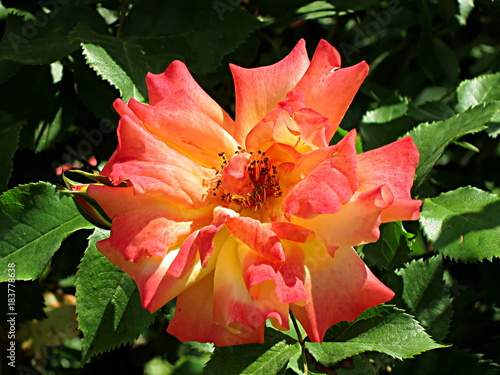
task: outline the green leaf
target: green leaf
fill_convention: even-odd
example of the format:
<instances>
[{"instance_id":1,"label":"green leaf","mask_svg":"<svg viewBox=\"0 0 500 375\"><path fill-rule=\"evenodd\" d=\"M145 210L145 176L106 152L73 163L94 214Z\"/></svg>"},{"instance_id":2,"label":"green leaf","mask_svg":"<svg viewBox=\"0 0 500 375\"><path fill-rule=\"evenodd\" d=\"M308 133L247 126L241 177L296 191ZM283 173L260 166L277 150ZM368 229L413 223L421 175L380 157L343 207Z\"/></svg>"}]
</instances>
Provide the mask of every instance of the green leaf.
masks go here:
<instances>
[{"instance_id":1,"label":"green leaf","mask_svg":"<svg viewBox=\"0 0 500 375\"><path fill-rule=\"evenodd\" d=\"M325 1L315 1L311 3L300 8L296 10L296 13L299 14L302 19L306 20L310 20L334 16L338 13L333 5Z\"/></svg>"},{"instance_id":2,"label":"green leaf","mask_svg":"<svg viewBox=\"0 0 500 375\"><path fill-rule=\"evenodd\" d=\"M288 336L272 328L267 328L265 338L264 344L250 344L227 347L216 348L211 358L204 369L204 374L209 375L216 375L223 374L234 375L239 374L252 375L263 375L276 374L283 369L291 358L301 353L301 348L299 343L293 340Z\"/></svg>"},{"instance_id":3,"label":"green leaf","mask_svg":"<svg viewBox=\"0 0 500 375\"><path fill-rule=\"evenodd\" d=\"M496 138L500 133L500 122L497 122L498 116L498 114L491 119L495 121L495 123L491 123L487 129L486 128L486 133L492 138Z\"/></svg>"},{"instance_id":4,"label":"green leaf","mask_svg":"<svg viewBox=\"0 0 500 375\"><path fill-rule=\"evenodd\" d=\"M138 290L134 281L125 273L109 261L97 250L95 243L108 237L109 231L96 228L94 232L89 238L89 244L78 270L76 284L77 310L80 329L84 335L82 346L82 361L86 362L91 356L110 350L137 338L141 332L149 326L157 314L150 314L148 310L142 308Z\"/></svg>"},{"instance_id":5,"label":"green leaf","mask_svg":"<svg viewBox=\"0 0 500 375\"><path fill-rule=\"evenodd\" d=\"M369 265L383 269L387 269L401 267L409 258L410 250L407 243L407 240L411 235L406 232L402 226L401 222L395 222L391 223L385 223L380 226L380 237L377 242L368 244L358 247L358 251Z\"/></svg>"},{"instance_id":6,"label":"green leaf","mask_svg":"<svg viewBox=\"0 0 500 375\"><path fill-rule=\"evenodd\" d=\"M98 45L86 43L82 43L82 52L89 66L96 71L99 76L106 80L112 85L119 90L123 100L127 101L133 97L140 101L144 101L144 99L129 76L115 61L104 48Z\"/></svg>"},{"instance_id":7,"label":"green leaf","mask_svg":"<svg viewBox=\"0 0 500 375\"><path fill-rule=\"evenodd\" d=\"M386 123L374 124L362 123L360 127L360 133L363 143L364 150L369 150L381 147L395 141L409 131L415 126L415 122L410 116L403 116Z\"/></svg>"},{"instance_id":8,"label":"green leaf","mask_svg":"<svg viewBox=\"0 0 500 375\"><path fill-rule=\"evenodd\" d=\"M369 355L360 356L356 356L352 357L352 368L341 368L335 369L337 375L359 375L378 374L377 369L382 368L387 368L387 365L383 366L384 365L378 363L377 359L381 358L385 361L393 362L395 360L390 357L377 353L373 353L375 358Z\"/></svg>"},{"instance_id":9,"label":"green leaf","mask_svg":"<svg viewBox=\"0 0 500 375\"><path fill-rule=\"evenodd\" d=\"M306 347L316 360L326 366L332 366L342 360L367 351L374 351L383 353L398 359L411 358L416 355L429 350L444 347L434 342L413 317L392 306L378 305L362 313L354 323L342 322L331 328L327 333L327 341L320 343L306 343Z\"/></svg>"},{"instance_id":10,"label":"green leaf","mask_svg":"<svg viewBox=\"0 0 500 375\"><path fill-rule=\"evenodd\" d=\"M289 360L287 367L288 368L292 370L297 374L301 375L305 375L304 368L303 358L301 352L297 352L299 353L294 354Z\"/></svg>"},{"instance_id":11,"label":"green leaf","mask_svg":"<svg viewBox=\"0 0 500 375\"><path fill-rule=\"evenodd\" d=\"M363 0L352 2L354 1L344 0L330 0L330 1L337 9L348 10L366 10L374 6L379 3L375 0Z\"/></svg>"},{"instance_id":12,"label":"green leaf","mask_svg":"<svg viewBox=\"0 0 500 375\"><path fill-rule=\"evenodd\" d=\"M499 366L496 364L482 358L483 354L475 354L468 351L453 347L442 350L426 353L414 359L398 363L393 369L390 375L469 375L473 374L488 375L499 375Z\"/></svg>"},{"instance_id":13,"label":"green leaf","mask_svg":"<svg viewBox=\"0 0 500 375\"><path fill-rule=\"evenodd\" d=\"M257 21L237 3L220 0L211 1L201 0L192 0L188 2L154 1L136 1L124 22L123 36L134 40L143 47L146 56L164 53L182 56L191 72L198 74L206 74L215 70L220 64L223 57L236 49L259 25Z\"/></svg>"},{"instance_id":14,"label":"green leaf","mask_svg":"<svg viewBox=\"0 0 500 375\"><path fill-rule=\"evenodd\" d=\"M422 69L433 82L442 82L443 80L447 83L454 83L458 76L460 71L459 61L454 50L441 39L434 34L429 27L428 29L424 30L422 37L420 37L418 48L418 59Z\"/></svg>"},{"instance_id":15,"label":"green leaf","mask_svg":"<svg viewBox=\"0 0 500 375\"><path fill-rule=\"evenodd\" d=\"M459 15L457 15L457 20L458 18L460 25L465 25L468 17L474 7L474 0L458 0L459 6Z\"/></svg>"},{"instance_id":16,"label":"green leaf","mask_svg":"<svg viewBox=\"0 0 500 375\"><path fill-rule=\"evenodd\" d=\"M151 38L142 39L122 40L110 35L97 33L84 25L78 24L70 34L70 39L81 42L83 53L88 64L98 75L120 91L122 99L126 101L133 97L141 102L148 95L145 80L147 72L161 73L165 70L169 63L177 59L182 59L182 56L165 52L163 47L153 43L151 52L146 50L140 42L147 39L151 43Z\"/></svg>"},{"instance_id":17,"label":"green leaf","mask_svg":"<svg viewBox=\"0 0 500 375\"><path fill-rule=\"evenodd\" d=\"M59 108L57 112L52 120L48 122L41 122L35 131L34 137L36 141L35 152L40 152L48 149L52 147L61 135L65 128L62 118L62 108Z\"/></svg>"},{"instance_id":18,"label":"green leaf","mask_svg":"<svg viewBox=\"0 0 500 375\"><path fill-rule=\"evenodd\" d=\"M85 25L79 24L72 31L69 39L81 42L82 52L88 64L98 75L120 91L122 99L126 101L133 97L140 101L144 101L143 95L144 93L140 93L133 78L131 65L135 62L130 60L126 54L123 41L116 38L110 35L96 33ZM145 75L140 79L145 80Z\"/></svg>"},{"instance_id":19,"label":"green leaf","mask_svg":"<svg viewBox=\"0 0 500 375\"><path fill-rule=\"evenodd\" d=\"M440 341L444 340L448 331L452 315L452 301L449 290L443 278L443 271L442 259L439 255L426 260L420 259L412 262L398 272L403 280L403 288L402 299L406 309L410 313L415 316L422 325L436 340Z\"/></svg>"},{"instance_id":20,"label":"green leaf","mask_svg":"<svg viewBox=\"0 0 500 375\"><path fill-rule=\"evenodd\" d=\"M75 54L72 63L68 64L74 76L75 88L79 98L88 110L103 121L110 122L114 124L118 122L116 111L112 107L111 103L120 95L119 91L114 87L97 75L95 71L87 65L83 56ZM95 95L97 91L100 95Z\"/></svg>"},{"instance_id":21,"label":"green leaf","mask_svg":"<svg viewBox=\"0 0 500 375\"><path fill-rule=\"evenodd\" d=\"M92 224L88 223L79 213L71 197L59 191L52 184L40 182L27 185L22 185L6 192L0 198L0 282L7 281L7 264L16 262L16 280L32 280L38 278L50 261L53 255L59 248L63 240L70 234L78 230L93 228Z\"/></svg>"},{"instance_id":22,"label":"green leaf","mask_svg":"<svg viewBox=\"0 0 500 375\"><path fill-rule=\"evenodd\" d=\"M500 109L500 102L492 102L480 104L454 116L448 120L422 124L412 130L408 133L413 139L420 153L420 161L416 173L416 180L414 184L415 191L423 182L448 145L457 139L466 134L477 132L484 129L486 124Z\"/></svg>"},{"instance_id":23,"label":"green leaf","mask_svg":"<svg viewBox=\"0 0 500 375\"><path fill-rule=\"evenodd\" d=\"M396 104L384 105L373 110L366 112L362 119L360 130L360 134L363 140L363 147L368 150L380 147L396 140L405 133L412 129L415 124L415 120L408 116L406 116L409 108L409 101L405 98L394 98L398 100Z\"/></svg>"},{"instance_id":24,"label":"green leaf","mask_svg":"<svg viewBox=\"0 0 500 375\"><path fill-rule=\"evenodd\" d=\"M34 20L25 20L16 16L8 16L6 29L0 45L0 59L14 61L25 64L33 64L38 65L49 64L66 56L78 49L78 44L69 42L67 35L77 22L81 22L87 24L98 32L106 32L106 24L96 11L89 8L74 4L68 4L61 6L56 2L52 11L48 14L41 10L34 13Z\"/></svg>"},{"instance_id":25,"label":"green leaf","mask_svg":"<svg viewBox=\"0 0 500 375\"><path fill-rule=\"evenodd\" d=\"M456 114L447 104L439 101L429 101L417 106L411 103L408 113L413 118L418 121L425 121L429 122L446 120Z\"/></svg>"},{"instance_id":26,"label":"green leaf","mask_svg":"<svg viewBox=\"0 0 500 375\"><path fill-rule=\"evenodd\" d=\"M423 206L420 222L426 236L433 244L436 251L443 255L452 259L468 262L473 262L485 260L490 260L494 257L500 257L500 248L497 243L500 236L500 198L493 194L471 187L466 187L453 191L444 193L437 197L426 199Z\"/></svg>"},{"instance_id":27,"label":"green leaf","mask_svg":"<svg viewBox=\"0 0 500 375\"><path fill-rule=\"evenodd\" d=\"M0 192L5 191L12 171L12 159L18 147L19 135L21 129L22 123L16 121L7 113L0 111L0 170L4 172L0 174Z\"/></svg>"},{"instance_id":28,"label":"green leaf","mask_svg":"<svg viewBox=\"0 0 500 375\"><path fill-rule=\"evenodd\" d=\"M473 79L462 81L457 89L457 110L461 112L480 103L491 101L500 100L500 73L493 74L482 75Z\"/></svg>"},{"instance_id":29,"label":"green leaf","mask_svg":"<svg viewBox=\"0 0 500 375\"><path fill-rule=\"evenodd\" d=\"M386 123L394 120L405 115L408 110L409 103L407 99L405 99L400 103L390 105L382 106L368 112L363 116L362 121L364 123L371 123L375 124Z\"/></svg>"},{"instance_id":30,"label":"green leaf","mask_svg":"<svg viewBox=\"0 0 500 375\"><path fill-rule=\"evenodd\" d=\"M10 114L16 120L21 120L23 124L19 137L19 149L29 148L34 150L36 147L36 140L35 133L40 124L47 123L51 123L60 105L57 93L57 86L53 84L50 66L48 65L37 66L23 65L18 73L2 86L1 91L7 93L11 92L17 95L3 95L0 101L0 109ZM30 109L27 112L25 103L29 103ZM43 95L39 94L43 91Z\"/></svg>"}]
</instances>

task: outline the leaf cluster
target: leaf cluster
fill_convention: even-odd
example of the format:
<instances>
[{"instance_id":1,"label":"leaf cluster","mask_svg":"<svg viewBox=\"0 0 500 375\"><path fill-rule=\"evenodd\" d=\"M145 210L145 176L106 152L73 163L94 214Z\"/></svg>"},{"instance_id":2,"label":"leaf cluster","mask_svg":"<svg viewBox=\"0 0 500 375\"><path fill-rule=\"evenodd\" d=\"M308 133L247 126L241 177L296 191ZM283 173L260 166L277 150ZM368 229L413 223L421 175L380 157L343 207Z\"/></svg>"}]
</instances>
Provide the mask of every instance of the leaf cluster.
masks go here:
<instances>
[{"instance_id":1,"label":"leaf cluster","mask_svg":"<svg viewBox=\"0 0 500 375\"><path fill-rule=\"evenodd\" d=\"M497 139L500 127L500 58L499 3L490 1L332 0L213 0L172 1L148 0L4 0L0 6L0 195L0 288L7 299L10 264L16 263L16 302L20 324L45 317L42 293L76 295L80 335L58 347L46 347L42 361L34 362L32 353L18 349L18 372L47 374L124 373L151 374L385 374L497 374L500 361L499 234L500 150ZM345 67L366 59L371 71L332 141L337 142L352 128L359 130L358 152L379 147L411 134L419 150L420 158L412 196L424 201L419 222L382 223L379 241L358 247L358 252L379 278L397 293L392 303L367 310L354 322L341 322L328 331L324 343L312 343L299 331L280 332L268 326L264 343L214 349L211 344L181 343L165 332L175 300L153 315L142 308L135 282L98 252L94 243L110 235L106 230L96 229L80 215L70 196L62 191L61 169L72 167L92 172L103 165L116 147L115 129L119 118L111 106L117 97L148 102L145 74L163 72L172 60L183 60L202 87L230 113L234 112L234 91L227 63L250 67L272 64L285 56L300 38L305 38L311 53L319 40L324 38L338 48ZM8 374L10 369L1 357L0 373ZM8 326L0 322L0 335ZM0 348L7 349L2 338Z\"/></svg>"}]
</instances>

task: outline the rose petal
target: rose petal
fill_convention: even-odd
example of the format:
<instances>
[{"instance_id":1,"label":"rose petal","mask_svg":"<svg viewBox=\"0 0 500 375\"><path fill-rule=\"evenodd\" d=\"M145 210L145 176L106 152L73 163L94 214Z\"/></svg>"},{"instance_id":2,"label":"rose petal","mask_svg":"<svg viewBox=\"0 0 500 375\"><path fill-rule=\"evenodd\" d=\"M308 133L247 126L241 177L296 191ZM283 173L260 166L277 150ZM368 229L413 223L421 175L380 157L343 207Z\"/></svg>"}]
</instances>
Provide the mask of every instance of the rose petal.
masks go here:
<instances>
[{"instance_id":1,"label":"rose petal","mask_svg":"<svg viewBox=\"0 0 500 375\"><path fill-rule=\"evenodd\" d=\"M182 154L187 156L201 165L209 168L218 167L221 163L219 152L230 154L237 150L238 144L230 134L198 108L185 91L180 91L167 97L155 106L144 105L133 99L129 101L129 106L145 125L148 130L168 145Z\"/></svg>"},{"instance_id":2,"label":"rose petal","mask_svg":"<svg viewBox=\"0 0 500 375\"><path fill-rule=\"evenodd\" d=\"M311 150L311 148L307 146L304 150L305 143L301 141L300 134L297 125L288 112L283 109L274 109L263 119L251 129L245 141L248 150L255 151L260 150L265 151L277 143L292 146L296 151L303 153Z\"/></svg>"},{"instance_id":3,"label":"rose petal","mask_svg":"<svg viewBox=\"0 0 500 375\"><path fill-rule=\"evenodd\" d=\"M294 88L294 90L302 90L306 101L305 106L313 109L327 118L332 127L325 138L330 139L340 123L349 106L358 90L368 73L368 66L364 61L351 67L339 69L340 65L340 59L338 51L327 42L322 40L318 45L309 67L304 75Z\"/></svg>"},{"instance_id":4,"label":"rose petal","mask_svg":"<svg viewBox=\"0 0 500 375\"><path fill-rule=\"evenodd\" d=\"M142 258L154 255L163 256L168 250L172 246L189 235L194 228L199 228L206 224L210 219L210 215L189 221L170 220L165 212L160 208L156 209L152 207L147 210L135 211L119 216L113 219L111 235L111 241L112 245L120 250L125 259L136 262Z\"/></svg>"},{"instance_id":5,"label":"rose petal","mask_svg":"<svg viewBox=\"0 0 500 375\"><path fill-rule=\"evenodd\" d=\"M362 191L370 190L380 185L388 185L394 197L394 203L382 212L382 222L387 222L401 220L417 220L419 217L419 212L422 201L418 200L413 200L410 195L416 168L419 160L419 153L411 137L408 136L385 146L358 155L358 177L361 184L359 190Z\"/></svg>"},{"instance_id":6,"label":"rose petal","mask_svg":"<svg viewBox=\"0 0 500 375\"><path fill-rule=\"evenodd\" d=\"M230 65L234 80L236 97L236 118L235 139L242 143L251 129L265 117L267 113L276 108L277 103L285 99L286 95L295 85L300 79L307 69L309 62L304 40L301 40L288 56L273 65L251 69L247 69L234 65Z\"/></svg>"},{"instance_id":7,"label":"rose petal","mask_svg":"<svg viewBox=\"0 0 500 375\"><path fill-rule=\"evenodd\" d=\"M319 214L329 214L338 212L342 204L347 203L357 189L356 162L356 154L354 142L355 133L351 132L340 142L334 146L313 151L302 156L297 163L292 173L291 180L295 179L299 181L285 194L282 205L286 217L297 216L304 219L310 219Z\"/></svg>"},{"instance_id":8,"label":"rose petal","mask_svg":"<svg viewBox=\"0 0 500 375\"><path fill-rule=\"evenodd\" d=\"M273 232L281 239L296 242L303 243L308 242L314 239L315 233L310 230L295 224L287 222L273 222L271 223L265 223L261 224L266 228L269 228Z\"/></svg>"},{"instance_id":9,"label":"rose petal","mask_svg":"<svg viewBox=\"0 0 500 375\"><path fill-rule=\"evenodd\" d=\"M170 265L178 254L178 250L171 251L163 257L155 256L148 258L142 259L138 262L133 262L125 260L118 249L112 246L110 238L96 243L96 247L109 260L116 265L134 279L139 289L142 305L151 312L155 311L177 296L192 285L195 284L213 270L215 262L210 263L207 267L204 268L199 264L194 265L187 274L183 278L178 278L168 275L167 271Z\"/></svg>"},{"instance_id":10,"label":"rose petal","mask_svg":"<svg viewBox=\"0 0 500 375\"><path fill-rule=\"evenodd\" d=\"M215 271L214 284L214 307L215 321L222 325L230 327L232 330L244 332L246 327L256 330L265 325L265 320L272 317L284 326L288 326L288 305L279 301L274 291L274 285L270 282L263 282L254 290L251 296L245 283L240 258L241 254L248 254L251 250L233 237L229 237L220 251Z\"/></svg>"},{"instance_id":11,"label":"rose petal","mask_svg":"<svg viewBox=\"0 0 500 375\"><path fill-rule=\"evenodd\" d=\"M237 345L248 343L263 343L264 339L264 325L255 330L248 328L238 334L233 333L225 327L218 324L214 321L214 306L213 295L214 273L212 272L193 286L185 291L177 297L176 308L174 316L168 327L167 332L173 335L183 342L193 341L202 342L212 342L217 346Z\"/></svg>"},{"instance_id":12,"label":"rose petal","mask_svg":"<svg viewBox=\"0 0 500 375\"><path fill-rule=\"evenodd\" d=\"M278 166L284 163L291 163L295 164L299 159L301 155L294 147L280 143L274 143L271 147L266 150L266 156L270 159L270 164Z\"/></svg>"},{"instance_id":13,"label":"rose petal","mask_svg":"<svg viewBox=\"0 0 500 375\"><path fill-rule=\"evenodd\" d=\"M256 298L259 290L254 287L270 279L274 284L274 291L279 301L283 303L292 303L308 299L308 296L304 288L304 258L302 248L296 244L289 243L286 253L286 258L284 262L272 262L255 252L248 252L243 256L242 261L243 276L247 287L252 297Z\"/></svg>"},{"instance_id":14,"label":"rose petal","mask_svg":"<svg viewBox=\"0 0 500 375\"><path fill-rule=\"evenodd\" d=\"M302 108L294 113L294 119L300 130L301 137L307 144L316 148L323 147L327 147L330 141L330 139L333 133L331 124L327 121L328 119L312 109L308 108Z\"/></svg>"},{"instance_id":15,"label":"rose petal","mask_svg":"<svg viewBox=\"0 0 500 375\"><path fill-rule=\"evenodd\" d=\"M325 248L311 243L307 247L305 255L306 269L305 287L311 299L304 305L296 304L289 305L291 309L304 328L312 342L321 342L327 329L341 321L353 321L365 310L378 304L389 301L395 294L378 280L359 257L352 247L339 247L332 259Z\"/></svg>"},{"instance_id":16,"label":"rose petal","mask_svg":"<svg viewBox=\"0 0 500 375\"><path fill-rule=\"evenodd\" d=\"M247 217L240 217L227 218L226 225L232 235L233 235L253 250L273 261L283 261L285 257L284 251L279 239L274 232L263 225L260 221Z\"/></svg>"},{"instance_id":17,"label":"rose petal","mask_svg":"<svg viewBox=\"0 0 500 375\"><path fill-rule=\"evenodd\" d=\"M180 61L173 61L163 74L157 74L147 73L146 80L148 88L149 104L155 105L162 101L164 98L169 97L182 90L184 90L193 101L199 108L203 112L207 115L214 121L219 124L230 134L234 134L234 122L224 110L200 87L189 72L185 64Z\"/></svg>"},{"instance_id":18,"label":"rose petal","mask_svg":"<svg viewBox=\"0 0 500 375\"><path fill-rule=\"evenodd\" d=\"M182 243L179 254L172 263L168 270L168 274L177 277L183 277L198 258L198 254L202 267L206 267L214 249L214 239L216 235L221 229L223 225L229 217L238 217L237 213L229 209L218 207L214 209L214 217L211 224L206 226L201 229L194 232Z\"/></svg>"},{"instance_id":19,"label":"rose petal","mask_svg":"<svg viewBox=\"0 0 500 375\"><path fill-rule=\"evenodd\" d=\"M213 177L213 170L204 168L166 145L145 129L143 125L132 121L129 117L121 118L118 131L119 146L112 159L106 165L102 173L110 178L115 186L126 180L130 181L136 193L141 194L148 192L160 193L163 199L189 207L197 208L206 204L207 188L203 182Z\"/></svg>"},{"instance_id":20,"label":"rose petal","mask_svg":"<svg viewBox=\"0 0 500 375\"><path fill-rule=\"evenodd\" d=\"M380 234L379 229L381 212L392 204L393 197L389 187L383 185L370 191L355 195L351 201L341 207L340 211L333 214L319 215L309 220L293 217L293 222L301 226L308 228L313 231L322 242L329 246L354 246L377 241Z\"/></svg>"}]
</instances>

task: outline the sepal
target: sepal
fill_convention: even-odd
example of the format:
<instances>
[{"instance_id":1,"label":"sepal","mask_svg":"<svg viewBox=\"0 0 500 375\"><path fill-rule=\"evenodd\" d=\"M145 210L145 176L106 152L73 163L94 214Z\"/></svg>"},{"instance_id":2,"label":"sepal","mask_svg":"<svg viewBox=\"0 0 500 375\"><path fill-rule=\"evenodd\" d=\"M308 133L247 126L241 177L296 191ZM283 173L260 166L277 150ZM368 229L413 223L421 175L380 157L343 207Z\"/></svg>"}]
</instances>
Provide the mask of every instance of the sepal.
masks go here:
<instances>
[{"instance_id":1,"label":"sepal","mask_svg":"<svg viewBox=\"0 0 500 375\"><path fill-rule=\"evenodd\" d=\"M88 187L93 184L82 184L68 178L64 172L63 179L68 189L64 189L61 191L72 196L77 208L84 218L97 227L104 229L111 229L111 220L108 216L95 200L88 195L87 192ZM99 182L104 180L106 177L79 171L72 170L71 172L75 172ZM110 183L108 179L106 183ZM104 185L101 182L100 185Z\"/></svg>"}]
</instances>

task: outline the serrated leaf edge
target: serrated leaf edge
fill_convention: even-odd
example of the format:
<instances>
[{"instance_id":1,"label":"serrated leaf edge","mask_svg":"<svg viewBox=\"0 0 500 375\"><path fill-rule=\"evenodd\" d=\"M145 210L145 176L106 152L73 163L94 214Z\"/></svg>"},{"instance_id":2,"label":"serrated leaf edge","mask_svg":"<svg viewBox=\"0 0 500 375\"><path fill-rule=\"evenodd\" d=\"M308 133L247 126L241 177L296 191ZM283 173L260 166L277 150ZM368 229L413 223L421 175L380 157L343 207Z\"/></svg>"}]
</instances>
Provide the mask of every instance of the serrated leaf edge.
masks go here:
<instances>
[{"instance_id":1,"label":"serrated leaf edge","mask_svg":"<svg viewBox=\"0 0 500 375\"><path fill-rule=\"evenodd\" d=\"M87 350L84 349L84 346L87 342L88 338L85 337L85 333L80 323L80 319L78 319L78 327L84 335L82 339L82 364L88 363L91 358L101 354L109 352L115 349L120 348L126 345L131 343L139 337L140 333L135 337L129 340L125 340L113 346L111 346L103 350L94 351L90 351L91 344L90 342ZM116 268L115 272L120 272L122 273L119 284L113 293L113 297L109 299L108 303L104 311L104 315L108 309L111 304L116 300L115 296L118 288L122 283L122 280L126 279L126 274L117 267ZM80 315L79 306L78 301L80 292L78 287L76 290L76 305L77 317L81 316ZM89 242L98 231L105 230L95 228L97 229L88 237ZM79 263L76 280L76 284L78 284L78 272L81 270L82 262ZM90 242L89 245L85 251L84 257L90 247ZM96 240L96 242L105 239ZM94 245L95 248L95 242Z\"/></svg>"},{"instance_id":2,"label":"serrated leaf edge","mask_svg":"<svg viewBox=\"0 0 500 375\"><path fill-rule=\"evenodd\" d=\"M391 307L393 308L392 312L397 312L402 313L402 315L410 318L418 326L417 330L423 333L437 346L423 350L408 356L400 357L387 353L377 350L370 349L362 350L352 355L354 355L358 355L365 352L376 352L381 353L387 355L392 358L400 360L414 358L414 356L419 355L423 353L431 350L445 348L450 347L453 345L442 344L438 343L432 339L432 337L428 334L426 330L414 316L408 313L404 310L399 308L394 305L388 305L384 304L384 306ZM321 344L328 342L316 343L306 342L306 348L312 344L317 344L321 348L322 348ZM361 341L356 341L352 343L358 344L365 345L373 345L373 343L365 344ZM339 362L347 358L350 358L351 356L340 357ZM334 341L331 343L343 343L342 341ZM311 353L311 354L320 364L321 362ZM344 343L351 343L350 341L344 341ZM329 366L333 364L327 364L321 364Z\"/></svg>"}]
</instances>

